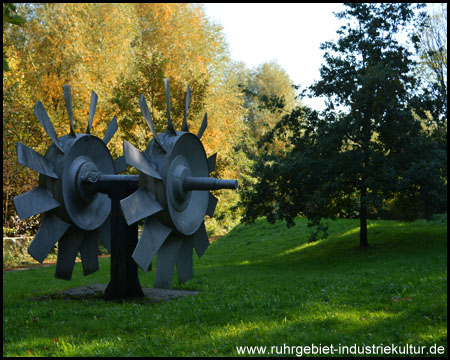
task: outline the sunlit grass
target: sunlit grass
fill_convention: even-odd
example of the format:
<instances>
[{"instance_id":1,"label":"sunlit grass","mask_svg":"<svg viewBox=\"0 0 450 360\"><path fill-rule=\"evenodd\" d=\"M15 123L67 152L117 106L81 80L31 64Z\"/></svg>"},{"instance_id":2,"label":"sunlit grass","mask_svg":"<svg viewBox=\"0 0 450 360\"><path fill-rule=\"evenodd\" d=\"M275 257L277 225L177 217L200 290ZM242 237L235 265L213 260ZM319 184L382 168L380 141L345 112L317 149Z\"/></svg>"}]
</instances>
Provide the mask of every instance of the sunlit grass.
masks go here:
<instances>
[{"instance_id":1,"label":"sunlit grass","mask_svg":"<svg viewBox=\"0 0 450 360\"><path fill-rule=\"evenodd\" d=\"M166 303L145 304L134 302L121 303L98 300L29 300L60 290L92 283L107 283L109 279L109 259L100 259L100 271L83 278L81 264L76 264L72 282L54 279L55 266L3 274L3 356L237 356L236 346L325 345L382 344L447 345L447 290L446 225L420 222L406 224L390 221L369 221L369 250L359 249L359 222L355 220L330 221L329 237L312 243L308 242L310 231L304 219L296 219L297 226L287 229L283 223L269 224L261 218L252 226L239 225L226 236L213 242L201 259L194 258L194 278L180 287L174 278L175 288L198 290L200 294ZM155 273L139 271L141 286L152 286Z\"/></svg>"},{"instance_id":2,"label":"sunlit grass","mask_svg":"<svg viewBox=\"0 0 450 360\"><path fill-rule=\"evenodd\" d=\"M305 243L298 246L294 248L290 249L289 249L278 254L276 256L282 257L283 256L295 253L307 248L310 247L314 246L320 243L320 241L315 241L313 242Z\"/></svg>"},{"instance_id":3,"label":"sunlit grass","mask_svg":"<svg viewBox=\"0 0 450 360\"><path fill-rule=\"evenodd\" d=\"M339 235L338 237L345 237L350 235L359 234L359 230L360 230L359 226L354 228ZM379 224L373 223L367 225L367 229L373 228L377 226Z\"/></svg>"}]
</instances>

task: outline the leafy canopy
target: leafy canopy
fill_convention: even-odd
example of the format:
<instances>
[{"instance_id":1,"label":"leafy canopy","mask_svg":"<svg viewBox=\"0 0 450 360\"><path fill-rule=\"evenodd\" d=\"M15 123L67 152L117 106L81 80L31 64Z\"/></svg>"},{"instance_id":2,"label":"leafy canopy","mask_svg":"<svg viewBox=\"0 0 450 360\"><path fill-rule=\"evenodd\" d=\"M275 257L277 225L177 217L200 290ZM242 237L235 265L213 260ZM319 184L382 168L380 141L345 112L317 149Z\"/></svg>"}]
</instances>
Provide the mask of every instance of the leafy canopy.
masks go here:
<instances>
[{"instance_id":1,"label":"leafy canopy","mask_svg":"<svg viewBox=\"0 0 450 360\"><path fill-rule=\"evenodd\" d=\"M367 218L382 216L388 202L395 199L404 204L402 216L408 219L430 215L445 208L446 191L445 170L446 155L424 132L414 112L419 113L424 103L417 100L418 79L412 71L414 64L409 48L398 39L411 26L424 19L411 4L360 4L348 3L345 10L335 16L347 22L338 31L338 41L322 43L325 63L320 69L321 79L308 88L310 96L326 96L327 108L320 114L310 109L298 107L284 117L264 139L260 146L266 150L255 164L253 171L259 183L244 193L242 202L246 209L244 220L252 222L258 215L265 215L270 222L284 218L290 226L298 213L309 218L312 224L319 225L322 218L334 218L341 216L360 218L360 239L362 247L367 247ZM270 144L282 138L292 144L292 149L278 153L270 152Z\"/></svg>"}]
</instances>

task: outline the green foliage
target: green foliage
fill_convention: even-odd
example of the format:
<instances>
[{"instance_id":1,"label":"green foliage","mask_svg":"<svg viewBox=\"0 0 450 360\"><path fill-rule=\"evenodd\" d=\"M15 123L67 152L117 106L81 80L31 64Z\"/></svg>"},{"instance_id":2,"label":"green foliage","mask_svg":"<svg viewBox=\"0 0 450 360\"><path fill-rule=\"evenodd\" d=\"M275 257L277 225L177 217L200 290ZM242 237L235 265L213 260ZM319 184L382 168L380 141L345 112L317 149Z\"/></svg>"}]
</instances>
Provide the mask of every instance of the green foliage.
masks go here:
<instances>
[{"instance_id":1,"label":"green foliage","mask_svg":"<svg viewBox=\"0 0 450 360\"><path fill-rule=\"evenodd\" d=\"M431 222L433 222L441 224L447 224L447 213L443 213L441 214L437 214L433 215L430 219Z\"/></svg>"},{"instance_id":2,"label":"green foliage","mask_svg":"<svg viewBox=\"0 0 450 360\"><path fill-rule=\"evenodd\" d=\"M245 99L244 106L247 111L245 122L246 124L246 130L242 137L244 143L256 154L259 154L254 144L281 119L282 115L291 111L299 103L296 97L294 88L288 74L275 62L269 62L260 65L251 70L247 69L241 64L236 64L237 77L237 81Z\"/></svg>"},{"instance_id":3,"label":"green foliage","mask_svg":"<svg viewBox=\"0 0 450 360\"><path fill-rule=\"evenodd\" d=\"M369 221L368 227L372 247L366 251L358 249L358 220L338 220L330 223L328 239L309 243L310 230L305 219L295 219L297 226L287 229L280 221L272 225L259 218L253 226L239 225L225 236L215 241L201 259L194 256L195 277L179 288L200 291L197 295L162 303L122 302L105 302L99 299L73 300L57 298L36 299L62 290L94 283L107 283L109 279L109 259L100 259L100 271L83 278L81 264L75 264L72 282L54 279L55 266L7 273L3 277L3 356L237 356L236 346L300 345L316 344L342 346L382 344L429 346L436 344L447 348L447 230L444 224L417 222L406 224L393 221ZM155 272L139 272L141 286L152 286Z\"/></svg>"},{"instance_id":4,"label":"green foliage","mask_svg":"<svg viewBox=\"0 0 450 360\"><path fill-rule=\"evenodd\" d=\"M7 220L10 221L4 221L3 232L3 267L11 267L11 268L19 266L23 263L35 263L35 260L28 254L28 248L40 225L40 215L36 215L32 216L25 221L23 221L16 215ZM55 255L55 250L53 249L50 256Z\"/></svg>"},{"instance_id":5,"label":"green foliage","mask_svg":"<svg viewBox=\"0 0 450 360\"><path fill-rule=\"evenodd\" d=\"M3 228L3 268L16 267L25 261L30 260L30 257L27 250L33 239L32 237L18 237L20 238L8 237L14 235L15 229Z\"/></svg>"},{"instance_id":6,"label":"green foliage","mask_svg":"<svg viewBox=\"0 0 450 360\"><path fill-rule=\"evenodd\" d=\"M410 4L353 4L346 4L347 10L336 16L349 22L338 30L340 37L337 41L322 44L325 62L321 69L321 79L309 88L310 95L327 97L327 107L321 115L310 109L298 107L282 118L272 131L263 137L259 145L261 155L254 164L253 173L259 182L254 189L244 190L242 203L246 209L244 220L251 222L263 214L270 222L285 218L289 227L298 214L306 216L312 223L320 224L320 218L359 217L361 222L361 247L368 247L366 219L379 217L388 201L395 198L395 206L406 220L430 216L446 209L446 152L442 144L435 141L422 129L420 121L413 115L426 110L416 95L420 85L412 70L414 65L409 49L397 41L401 30L418 21ZM291 145L280 151L273 151L273 144L286 141Z\"/></svg>"},{"instance_id":7,"label":"green foliage","mask_svg":"<svg viewBox=\"0 0 450 360\"><path fill-rule=\"evenodd\" d=\"M20 16L15 14L14 14L17 10L14 4L8 3L3 3L3 31L5 28L5 23L7 24L11 24L20 26L26 22L26 20ZM3 51L3 71L10 71L10 69L8 63L6 59L8 57L5 53L5 51ZM3 46L5 46L5 38L3 41Z\"/></svg>"},{"instance_id":8,"label":"green foliage","mask_svg":"<svg viewBox=\"0 0 450 360\"><path fill-rule=\"evenodd\" d=\"M18 15L14 14L17 10L15 5L10 3L3 3L3 22L17 25L21 25L25 23L26 21L25 19Z\"/></svg>"},{"instance_id":9,"label":"green foliage","mask_svg":"<svg viewBox=\"0 0 450 360\"><path fill-rule=\"evenodd\" d=\"M432 13L427 15L421 27L418 28L415 39L415 45L419 61L417 68L422 79L425 87L423 96L430 98L428 101L434 103L431 113L432 117L427 125L433 127L434 132L443 132L443 126L446 132L447 112L447 4L444 3L440 4L436 4Z\"/></svg>"},{"instance_id":10,"label":"green foliage","mask_svg":"<svg viewBox=\"0 0 450 360\"><path fill-rule=\"evenodd\" d=\"M36 215L29 217L27 223L23 221L16 215L9 219L9 224L11 224L11 227L3 227L3 235L9 237L16 237L23 236L27 237L31 236L35 234L39 227L40 219L40 215Z\"/></svg>"},{"instance_id":11,"label":"green foliage","mask_svg":"<svg viewBox=\"0 0 450 360\"><path fill-rule=\"evenodd\" d=\"M237 62L233 64L227 76L239 87L243 99L244 121L244 127L238 137L234 151L235 157L233 161L238 162L240 191L243 195L255 187L258 177L251 171L259 156L265 153L258 148L257 144L266 133L270 131L283 115L291 111L300 102L296 99L295 88L287 73L275 62L264 63L252 69L248 69L245 64ZM280 151L289 145L282 140L273 144L272 151ZM239 204L231 209L235 216L242 213L242 208Z\"/></svg>"},{"instance_id":12,"label":"green foliage","mask_svg":"<svg viewBox=\"0 0 450 360\"><path fill-rule=\"evenodd\" d=\"M288 227L294 225L294 220L299 213L307 217L313 224L319 224L322 217L335 218L345 209L342 205L346 204L349 208L353 203L351 198L337 196L340 176L335 176L336 170L340 164L332 163L329 158L333 152L326 149L325 145L330 146L339 141L338 135L326 121L319 119L317 112L305 107L298 107L289 114L285 115L272 131L263 138L260 145L264 154L256 159L253 170L257 181L253 188L244 189L242 195L242 203L245 209L244 221L253 222L261 214L265 214L268 221L272 223L280 219L286 219ZM292 144L293 148L287 152L273 153L268 150L274 136ZM326 144L319 143L318 139L326 139ZM345 163L347 159L343 158L338 160ZM352 172L347 166L345 171Z\"/></svg>"}]
</instances>

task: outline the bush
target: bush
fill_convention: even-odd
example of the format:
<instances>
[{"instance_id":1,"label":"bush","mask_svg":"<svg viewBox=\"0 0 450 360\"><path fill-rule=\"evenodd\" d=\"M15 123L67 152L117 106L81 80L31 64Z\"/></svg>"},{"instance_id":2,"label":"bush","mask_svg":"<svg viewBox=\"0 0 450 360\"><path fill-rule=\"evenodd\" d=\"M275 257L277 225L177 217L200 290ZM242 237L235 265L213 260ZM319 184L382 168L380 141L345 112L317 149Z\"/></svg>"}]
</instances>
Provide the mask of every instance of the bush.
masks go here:
<instances>
[{"instance_id":1,"label":"bush","mask_svg":"<svg viewBox=\"0 0 450 360\"><path fill-rule=\"evenodd\" d=\"M9 267L18 265L25 260L29 259L29 255L27 250L30 244L34 237L21 237L17 238L5 237L3 239L3 266Z\"/></svg>"},{"instance_id":2,"label":"bush","mask_svg":"<svg viewBox=\"0 0 450 360\"><path fill-rule=\"evenodd\" d=\"M25 220L21 220L17 214L9 217L9 219L6 223L6 227L3 227L3 236L11 237L28 236L34 236L37 232L39 228L40 224L40 215L35 215Z\"/></svg>"},{"instance_id":3,"label":"bush","mask_svg":"<svg viewBox=\"0 0 450 360\"><path fill-rule=\"evenodd\" d=\"M442 224L447 223L447 213L444 213L440 214L436 214L432 216L429 220L431 222Z\"/></svg>"}]
</instances>

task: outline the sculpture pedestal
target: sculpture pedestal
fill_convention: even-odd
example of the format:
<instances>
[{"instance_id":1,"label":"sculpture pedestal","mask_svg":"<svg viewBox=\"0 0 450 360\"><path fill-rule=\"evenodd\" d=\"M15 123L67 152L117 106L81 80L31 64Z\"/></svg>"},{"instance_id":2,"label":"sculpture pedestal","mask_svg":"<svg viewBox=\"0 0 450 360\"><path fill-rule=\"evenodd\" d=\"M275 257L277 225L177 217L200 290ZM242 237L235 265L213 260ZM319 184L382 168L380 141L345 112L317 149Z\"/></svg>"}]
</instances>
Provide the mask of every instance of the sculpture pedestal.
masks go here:
<instances>
[{"instance_id":1,"label":"sculpture pedestal","mask_svg":"<svg viewBox=\"0 0 450 360\"><path fill-rule=\"evenodd\" d=\"M124 198L134 191L135 186L126 187L126 184L115 183L108 193L111 199L111 258L110 281L105 291L104 296L104 300L122 299L126 298L145 297L138 279L138 267L132 258L132 254L138 242L138 223L128 226L121 212L120 205L120 200Z\"/></svg>"}]
</instances>

